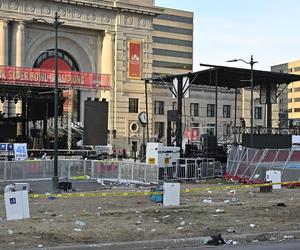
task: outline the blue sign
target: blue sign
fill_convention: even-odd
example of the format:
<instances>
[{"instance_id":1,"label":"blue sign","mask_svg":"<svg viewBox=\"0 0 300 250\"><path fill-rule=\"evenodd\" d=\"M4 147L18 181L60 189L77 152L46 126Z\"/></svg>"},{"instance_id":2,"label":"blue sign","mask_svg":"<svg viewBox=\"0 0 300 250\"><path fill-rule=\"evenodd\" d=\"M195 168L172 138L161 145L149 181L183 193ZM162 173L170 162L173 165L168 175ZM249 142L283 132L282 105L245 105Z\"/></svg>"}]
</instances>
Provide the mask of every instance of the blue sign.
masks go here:
<instances>
[{"instance_id":1,"label":"blue sign","mask_svg":"<svg viewBox=\"0 0 300 250\"><path fill-rule=\"evenodd\" d=\"M0 151L7 151L7 144L1 143L0 146Z\"/></svg>"},{"instance_id":2,"label":"blue sign","mask_svg":"<svg viewBox=\"0 0 300 250\"><path fill-rule=\"evenodd\" d=\"M15 160L17 161L22 160L26 160L28 156L27 148L27 144L25 143L17 143L15 144L14 145L14 150Z\"/></svg>"},{"instance_id":3,"label":"blue sign","mask_svg":"<svg viewBox=\"0 0 300 250\"><path fill-rule=\"evenodd\" d=\"M16 204L16 198L10 198L10 204Z\"/></svg>"}]
</instances>

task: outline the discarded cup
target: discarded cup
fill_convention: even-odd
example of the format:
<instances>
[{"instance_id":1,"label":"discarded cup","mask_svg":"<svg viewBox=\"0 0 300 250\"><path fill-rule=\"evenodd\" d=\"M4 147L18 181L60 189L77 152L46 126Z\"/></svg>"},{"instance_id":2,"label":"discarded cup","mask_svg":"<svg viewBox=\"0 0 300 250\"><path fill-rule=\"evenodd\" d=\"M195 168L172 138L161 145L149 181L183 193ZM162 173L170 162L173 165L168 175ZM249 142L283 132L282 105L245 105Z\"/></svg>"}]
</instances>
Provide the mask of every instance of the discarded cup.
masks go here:
<instances>
[{"instance_id":1,"label":"discarded cup","mask_svg":"<svg viewBox=\"0 0 300 250\"><path fill-rule=\"evenodd\" d=\"M76 222L75 220L75 225L81 227L87 226L86 225L86 223L82 221L78 220Z\"/></svg>"}]
</instances>

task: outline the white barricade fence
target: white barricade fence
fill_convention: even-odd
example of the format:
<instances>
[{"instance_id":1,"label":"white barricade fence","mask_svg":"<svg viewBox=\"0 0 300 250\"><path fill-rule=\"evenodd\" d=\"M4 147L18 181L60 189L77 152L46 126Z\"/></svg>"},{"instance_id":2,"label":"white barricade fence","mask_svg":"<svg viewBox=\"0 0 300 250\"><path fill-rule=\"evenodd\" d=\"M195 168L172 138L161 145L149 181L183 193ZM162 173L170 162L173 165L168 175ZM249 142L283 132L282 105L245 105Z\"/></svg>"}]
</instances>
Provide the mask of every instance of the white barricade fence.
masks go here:
<instances>
[{"instance_id":1,"label":"white barricade fence","mask_svg":"<svg viewBox=\"0 0 300 250\"><path fill-rule=\"evenodd\" d=\"M158 172L159 170L157 166L143 163L120 161L119 164L118 179L123 179L137 181L149 183L150 182L157 182L158 180Z\"/></svg>"},{"instance_id":2,"label":"white barricade fence","mask_svg":"<svg viewBox=\"0 0 300 250\"><path fill-rule=\"evenodd\" d=\"M91 163L90 165L88 164L86 165L86 169L90 169L91 173L91 178L118 178L119 164L119 162L117 161L112 161L102 160L100 161L94 160L89 163Z\"/></svg>"},{"instance_id":3,"label":"white barricade fence","mask_svg":"<svg viewBox=\"0 0 300 250\"><path fill-rule=\"evenodd\" d=\"M87 179L110 178L126 179L135 181L152 182L158 182L158 168L156 165L152 165L141 163L122 161L100 160L102 161L94 160L82 160L60 159L58 162L58 174L60 179ZM29 161L0 161L0 181L26 180L43 179L51 179L53 176L53 160L33 160Z\"/></svg>"},{"instance_id":4,"label":"white barricade fence","mask_svg":"<svg viewBox=\"0 0 300 250\"><path fill-rule=\"evenodd\" d=\"M223 177L223 172L221 163L219 161L215 161L211 159L188 159L183 163L178 163L175 165L170 167L168 166L161 168L160 173L160 179L169 180L197 180L209 178Z\"/></svg>"}]
</instances>

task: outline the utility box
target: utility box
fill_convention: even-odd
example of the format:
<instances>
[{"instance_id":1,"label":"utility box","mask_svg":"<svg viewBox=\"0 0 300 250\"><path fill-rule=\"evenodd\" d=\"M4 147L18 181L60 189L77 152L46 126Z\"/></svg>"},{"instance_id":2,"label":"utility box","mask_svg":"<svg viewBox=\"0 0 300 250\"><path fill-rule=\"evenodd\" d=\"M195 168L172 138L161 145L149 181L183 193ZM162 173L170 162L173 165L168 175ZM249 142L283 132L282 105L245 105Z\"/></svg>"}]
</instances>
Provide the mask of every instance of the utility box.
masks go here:
<instances>
[{"instance_id":1,"label":"utility box","mask_svg":"<svg viewBox=\"0 0 300 250\"><path fill-rule=\"evenodd\" d=\"M23 191L6 192L4 195L5 204L7 220L14 220L30 218L29 207L28 195L28 191L26 190L21 190Z\"/></svg>"},{"instance_id":2,"label":"utility box","mask_svg":"<svg viewBox=\"0 0 300 250\"><path fill-rule=\"evenodd\" d=\"M147 164L156 165L160 167L172 166L176 165L177 160L180 156L180 149L179 147L165 146L161 143L147 143L146 156L146 162Z\"/></svg>"},{"instance_id":3,"label":"utility box","mask_svg":"<svg viewBox=\"0 0 300 250\"><path fill-rule=\"evenodd\" d=\"M165 182L163 188L163 205L166 206L179 206L180 204L180 183L169 183Z\"/></svg>"},{"instance_id":4,"label":"utility box","mask_svg":"<svg viewBox=\"0 0 300 250\"><path fill-rule=\"evenodd\" d=\"M275 170L267 170L266 173L266 181L269 182L276 183L281 182L281 171ZM273 184L273 189L281 189L281 184L275 184L274 186Z\"/></svg>"}]
</instances>

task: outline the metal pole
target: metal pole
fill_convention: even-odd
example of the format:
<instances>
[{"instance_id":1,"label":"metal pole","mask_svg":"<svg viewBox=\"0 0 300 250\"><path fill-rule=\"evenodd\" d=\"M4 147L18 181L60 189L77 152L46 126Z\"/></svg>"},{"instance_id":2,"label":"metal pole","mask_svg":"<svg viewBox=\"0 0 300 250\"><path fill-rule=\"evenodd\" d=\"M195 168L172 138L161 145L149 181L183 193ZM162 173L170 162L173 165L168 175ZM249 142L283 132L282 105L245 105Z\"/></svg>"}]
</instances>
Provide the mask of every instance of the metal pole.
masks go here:
<instances>
[{"instance_id":1,"label":"metal pole","mask_svg":"<svg viewBox=\"0 0 300 250\"><path fill-rule=\"evenodd\" d=\"M267 84L266 87L266 105L267 113L266 111L267 115L267 133L270 133L271 135L272 129L272 111L271 94L271 88L269 84Z\"/></svg>"},{"instance_id":2,"label":"metal pole","mask_svg":"<svg viewBox=\"0 0 300 250\"><path fill-rule=\"evenodd\" d=\"M253 67L254 63L253 59L253 55L251 55L250 66L251 64L251 92L250 109L250 147L253 148L253 90L254 86L253 75Z\"/></svg>"},{"instance_id":3,"label":"metal pole","mask_svg":"<svg viewBox=\"0 0 300 250\"><path fill-rule=\"evenodd\" d=\"M182 101L183 95L182 97L183 91L183 77L181 76L176 78L178 79L178 82L177 99L177 111L178 113L176 127L177 127L177 131L176 146L179 147L180 147L180 154L182 154Z\"/></svg>"},{"instance_id":4,"label":"metal pole","mask_svg":"<svg viewBox=\"0 0 300 250\"><path fill-rule=\"evenodd\" d=\"M145 99L146 107L147 121L147 125L146 123L147 129L147 142L149 142L149 122L150 118L149 120L148 105L148 95L147 86L148 80L145 80Z\"/></svg>"},{"instance_id":5,"label":"metal pole","mask_svg":"<svg viewBox=\"0 0 300 250\"><path fill-rule=\"evenodd\" d=\"M217 135L218 131L218 70L216 67L215 74L215 135L217 139L218 137L218 133Z\"/></svg>"},{"instance_id":6,"label":"metal pole","mask_svg":"<svg viewBox=\"0 0 300 250\"><path fill-rule=\"evenodd\" d=\"M54 26L55 30L55 78L54 99L54 165L53 184L53 191L54 193L58 192L59 188L58 187L58 179L59 181L58 174L58 28L59 24L60 24L58 20L59 18L56 11L55 16Z\"/></svg>"},{"instance_id":7,"label":"metal pole","mask_svg":"<svg viewBox=\"0 0 300 250\"><path fill-rule=\"evenodd\" d=\"M234 100L235 105L234 110L235 108L234 115L234 126L235 130L234 137L234 144L238 143L237 142L236 135L237 130L236 127L236 122L237 108L237 89L235 89L235 102Z\"/></svg>"}]
</instances>

